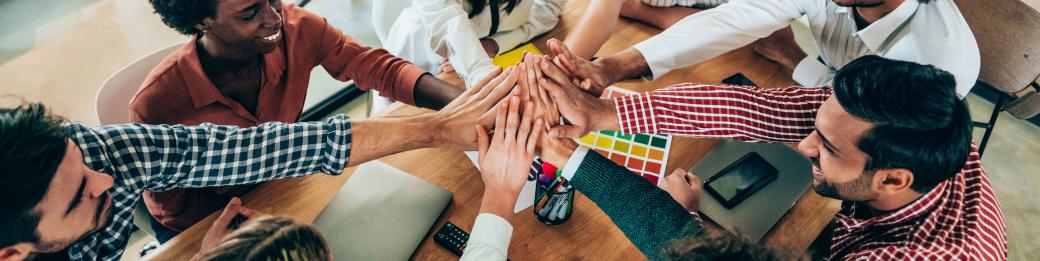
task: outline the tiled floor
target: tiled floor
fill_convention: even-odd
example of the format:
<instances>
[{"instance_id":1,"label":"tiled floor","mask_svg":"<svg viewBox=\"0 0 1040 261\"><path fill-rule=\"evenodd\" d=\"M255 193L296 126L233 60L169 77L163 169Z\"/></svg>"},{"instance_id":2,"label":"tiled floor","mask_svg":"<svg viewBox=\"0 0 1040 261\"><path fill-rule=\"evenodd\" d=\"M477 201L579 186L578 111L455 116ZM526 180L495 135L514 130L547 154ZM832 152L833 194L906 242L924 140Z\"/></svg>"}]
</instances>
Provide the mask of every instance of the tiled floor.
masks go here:
<instances>
[{"instance_id":1,"label":"tiled floor","mask_svg":"<svg viewBox=\"0 0 1040 261\"><path fill-rule=\"evenodd\" d=\"M6 26L0 29L0 77L4 82L0 87L0 95L15 95L30 101L41 101L52 107L56 112L74 120L95 123L93 97L104 80L115 71L141 56L163 47L182 41L184 37L164 27L145 0L0 0L0 23ZM987 169L1004 211L1008 230L1010 259L1015 260L1026 260L1040 256L1040 222L1034 221L1040 214L1040 197L1036 196L1036 188L1040 188L1040 128L1004 114L999 122L983 161ZM363 43L375 45L377 41L370 27L369 0L314 0L308 9L316 10L349 34ZM973 117L984 119L988 116L992 105L974 96L969 96ZM363 116L366 112L365 99L360 99L340 111ZM1040 5L1040 0L1025 0L1029 4ZM137 247L130 246L128 253L137 253ZM12 101L0 98L0 104ZM131 261L137 255L129 255Z\"/></svg>"}]
</instances>

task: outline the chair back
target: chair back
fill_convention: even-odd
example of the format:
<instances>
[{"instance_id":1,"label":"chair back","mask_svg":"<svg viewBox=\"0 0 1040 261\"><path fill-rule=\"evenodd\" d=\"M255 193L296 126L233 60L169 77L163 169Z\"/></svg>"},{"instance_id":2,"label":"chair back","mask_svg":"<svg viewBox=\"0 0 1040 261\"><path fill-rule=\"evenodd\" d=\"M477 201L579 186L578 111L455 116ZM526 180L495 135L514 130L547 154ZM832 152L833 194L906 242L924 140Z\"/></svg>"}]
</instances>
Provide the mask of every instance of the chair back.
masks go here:
<instances>
[{"instance_id":1,"label":"chair back","mask_svg":"<svg viewBox=\"0 0 1040 261\"><path fill-rule=\"evenodd\" d=\"M129 108L130 102L151 70L160 63L170 54L181 47L184 43L182 42L177 44L167 47L145 56L135 61L121 69L112 75L104 82L95 99L95 103L98 121L102 125L129 123Z\"/></svg>"},{"instance_id":2,"label":"chair back","mask_svg":"<svg viewBox=\"0 0 1040 261\"><path fill-rule=\"evenodd\" d=\"M151 70L160 63L170 54L181 47L184 43L180 42L145 56L119 70L108 78L103 84L96 97L95 102L98 121L102 125L129 123L129 110L130 102ZM156 235L151 226L149 213L142 199L135 206L133 222L139 229L150 235Z\"/></svg>"},{"instance_id":3,"label":"chair back","mask_svg":"<svg viewBox=\"0 0 1040 261\"><path fill-rule=\"evenodd\" d=\"M1007 95L1014 97L1035 82L1040 74L1040 12L1020 0L953 0L971 28L979 47L981 59L980 81ZM1004 108L1016 117L1025 119L1040 114L1040 98L1037 98L1036 90L1031 90Z\"/></svg>"}]
</instances>

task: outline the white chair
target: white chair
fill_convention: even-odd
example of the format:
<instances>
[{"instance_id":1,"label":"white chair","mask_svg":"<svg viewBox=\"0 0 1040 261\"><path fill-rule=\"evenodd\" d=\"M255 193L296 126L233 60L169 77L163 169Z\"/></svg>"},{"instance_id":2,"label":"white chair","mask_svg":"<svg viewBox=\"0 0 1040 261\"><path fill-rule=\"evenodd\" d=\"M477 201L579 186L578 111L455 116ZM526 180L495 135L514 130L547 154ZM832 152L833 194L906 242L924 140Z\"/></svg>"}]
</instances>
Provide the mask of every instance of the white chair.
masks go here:
<instances>
[{"instance_id":1,"label":"white chair","mask_svg":"<svg viewBox=\"0 0 1040 261\"><path fill-rule=\"evenodd\" d=\"M95 103L98 121L102 125L129 123L129 103L151 70L170 54L181 47L185 43L181 42L145 56L121 69L108 78L103 84L96 97ZM140 229L151 235L155 235L151 227L149 213L142 200L139 200L134 211L134 224Z\"/></svg>"},{"instance_id":2,"label":"white chair","mask_svg":"<svg viewBox=\"0 0 1040 261\"><path fill-rule=\"evenodd\" d=\"M129 103L151 70L170 54L181 47L185 43L181 42L171 46L167 47L145 56L135 61L121 69L109 77L103 84L96 97L96 106L98 122L102 125L129 123Z\"/></svg>"}]
</instances>

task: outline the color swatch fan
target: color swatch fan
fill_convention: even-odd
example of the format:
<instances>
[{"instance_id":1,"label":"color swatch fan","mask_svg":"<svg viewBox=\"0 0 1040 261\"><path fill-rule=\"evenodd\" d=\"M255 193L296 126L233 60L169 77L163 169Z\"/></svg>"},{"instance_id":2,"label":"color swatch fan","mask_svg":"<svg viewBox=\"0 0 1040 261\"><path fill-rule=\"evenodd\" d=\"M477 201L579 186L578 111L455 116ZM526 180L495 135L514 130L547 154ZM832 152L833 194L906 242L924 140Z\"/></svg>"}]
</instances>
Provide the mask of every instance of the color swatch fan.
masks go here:
<instances>
[{"instance_id":1,"label":"color swatch fan","mask_svg":"<svg viewBox=\"0 0 1040 261\"><path fill-rule=\"evenodd\" d=\"M605 131L595 131L584 137L577 139L578 143L588 147L616 163L629 169L635 174L642 176L654 184L658 184L660 178L665 176L666 167L672 140L670 135L659 135L637 134L626 135L620 132L604 130ZM606 89L602 97L609 98L636 94L638 93L612 86Z\"/></svg>"}]
</instances>

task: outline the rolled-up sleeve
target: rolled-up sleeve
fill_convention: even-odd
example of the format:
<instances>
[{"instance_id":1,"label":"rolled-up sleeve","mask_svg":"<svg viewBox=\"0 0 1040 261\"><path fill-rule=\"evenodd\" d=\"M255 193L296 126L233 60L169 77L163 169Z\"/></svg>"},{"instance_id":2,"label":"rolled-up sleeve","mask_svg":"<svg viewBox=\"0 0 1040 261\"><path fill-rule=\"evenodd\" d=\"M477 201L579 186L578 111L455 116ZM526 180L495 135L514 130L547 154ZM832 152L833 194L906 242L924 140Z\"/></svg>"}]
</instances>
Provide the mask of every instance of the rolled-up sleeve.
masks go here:
<instances>
[{"instance_id":1,"label":"rolled-up sleeve","mask_svg":"<svg viewBox=\"0 0 1040 261\"><path fill-rule=\"evenodd\" d=\"M748 0L734 0L726 4L688 16L661 33L634 46L644 57L652 72L652 77L658 77L672 70L701 62L768 36L775 31L787 26L792 21L803 15L806 10L813 10L819 1L799 0L778 0L770 1Z\"/></svg>"},{"instance_id":2,"label":"rolled-up sleeve","mask_svg":"<svg viewBox=\"0 0 1040 261\"><path fill-rule=\"evenodd\" d=\"M394 56L384 49L365 46L338 30L322 18L318 17L315 19L321 19L324 27L320 35L315 37L319 39L318 50L318 61L332 77L342 81L354 80L358 87L364 90L374 90L379 91L381 95L397 101L413 105L415 104L414 95L415 85L419 78L425 71L405 60Z\"/></svg>"}]
</instances>

